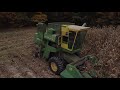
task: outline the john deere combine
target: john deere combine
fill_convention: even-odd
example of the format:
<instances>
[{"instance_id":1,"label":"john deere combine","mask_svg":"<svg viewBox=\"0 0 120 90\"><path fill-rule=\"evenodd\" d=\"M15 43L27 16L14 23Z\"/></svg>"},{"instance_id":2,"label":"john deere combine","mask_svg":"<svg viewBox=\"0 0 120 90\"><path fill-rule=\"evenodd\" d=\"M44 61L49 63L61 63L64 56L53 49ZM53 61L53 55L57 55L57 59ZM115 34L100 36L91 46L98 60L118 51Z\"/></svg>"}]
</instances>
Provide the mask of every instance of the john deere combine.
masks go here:
<instances>
[{"instance_id":1,"label":"john deere combine","mask_svg":"<svg viewBox=\"0 0 120 90\"><path fill-rule=\"evenodd\" d=\"M79 54L82 48L83 41L84 41L87 30L89 30L89 27L85 27L85 23L83 26L78 26L73 23L63 22L56 22L52 23L48 23L48 25L47 25L43 23L38 23L37 26L38 30L36 34L35 32L35 39L36 48L34 56L37 57L44 58L48 61L49 65L51 71L56 74L59 75L64 78L89 78L96 77L96 73L95 72L91 67L94 67L95 63L96 65L97 60L94 56L88 55L84 57L80 57L80 54Z\"/></svg>"}]
</instances>

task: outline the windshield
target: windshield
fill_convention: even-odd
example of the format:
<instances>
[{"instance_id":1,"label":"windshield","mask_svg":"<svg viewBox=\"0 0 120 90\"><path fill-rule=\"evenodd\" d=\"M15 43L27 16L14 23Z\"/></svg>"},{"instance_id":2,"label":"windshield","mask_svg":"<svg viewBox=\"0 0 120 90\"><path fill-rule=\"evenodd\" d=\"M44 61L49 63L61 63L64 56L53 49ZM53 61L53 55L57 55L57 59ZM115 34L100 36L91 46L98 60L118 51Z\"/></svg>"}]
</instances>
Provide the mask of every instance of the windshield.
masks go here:
<instances>
[{"instance_id":1,"label":"windshield","mask_svg":"<svg viewBox=\"0 0 120 90\"><path fill-rule=\"evenodd\" d=\"M83 32L79 31L80 32L69 31L69 35L68 44L68 48L71 49L75 50L80 49L84 40L86 33L86 31L81 31ZM77 35L76 36L76 34L77 34ZM76 38L75 39L75 37L76 37Z\"/></svg>"},{"instance_id":2,"label":"windshield","mask_svg":"<svg viewBox=\"0 0 120 90\"><path fill-rule=\"evenodd\" d=\"M74 50L79 49L81 48L85 38L85 36L87 32L88 31L79 31L77 34L77 35L74 46Z\"/></svg>"}]
</instances>

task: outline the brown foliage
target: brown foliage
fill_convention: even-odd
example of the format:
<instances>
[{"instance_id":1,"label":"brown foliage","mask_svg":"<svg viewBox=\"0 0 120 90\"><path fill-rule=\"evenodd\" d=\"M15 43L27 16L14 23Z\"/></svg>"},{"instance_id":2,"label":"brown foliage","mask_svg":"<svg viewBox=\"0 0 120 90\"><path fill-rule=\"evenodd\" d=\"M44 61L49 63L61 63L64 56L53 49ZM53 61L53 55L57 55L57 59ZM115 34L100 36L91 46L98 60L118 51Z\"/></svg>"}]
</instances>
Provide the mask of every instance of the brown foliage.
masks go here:
<instances>
[{"instance_id":1,"label":"brown foliage","mask_svg":"<svg viewBox=\"0 0 120 90\"><path fill-rule=\"evenodd\" d=\"M37 12L34 16L33 14L32 21L34 22L38 22L36 23L41 22L45 22L47 19L47 15L46 15L41 12Z\"/></svg>"},{"instance_id":2,"label":"brown foliage","mask_svg":"<svg viewBox=\"0 0 120 90\"><path fill-rule=\"evenodd\" d=\"M82 49L81 54L82 56L90 54L96 55L99 60L98 65L96 68L97 74L98 72L99 77L120 77L120 60L119 62L120 56L120 33L119 29L120 27L118 27L115 29L111 27L107 28L105 27L101 29L95 28L90 29L87 34L86 39L86 40L83 46L83 51Z\"/></svg>"},{"instance_id":3,"label":"brown foliage","mask_svg":"<svg viewBox=\"0 0 120 90\"><path fill-rule=\"evenodd\" d=\"M14 21L17 17L17 16L15 12L0 12L0 17L1 21L6 22L10 22Z\"/></svg>"},{"instance_id":4,"label":"brown foliage","mask_svg":"<svg viewBox=\"0 0 120 90\"><path fill-rule=\"evenodd\" d=\"M47 16L41 12L0 12L0 25L2 26L6 26L4 27L9 26L19 26L30 25L35 22L43 22L47 20Z\"/></svg>"}]
</instances>

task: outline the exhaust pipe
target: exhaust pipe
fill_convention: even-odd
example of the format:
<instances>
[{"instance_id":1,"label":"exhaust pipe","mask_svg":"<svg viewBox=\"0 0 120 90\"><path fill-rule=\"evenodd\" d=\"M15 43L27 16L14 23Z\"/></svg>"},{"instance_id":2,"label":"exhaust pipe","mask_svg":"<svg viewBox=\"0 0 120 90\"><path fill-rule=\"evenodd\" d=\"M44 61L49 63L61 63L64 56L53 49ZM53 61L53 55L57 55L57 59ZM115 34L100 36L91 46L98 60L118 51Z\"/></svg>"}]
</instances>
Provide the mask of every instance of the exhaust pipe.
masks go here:
<instances>
[{"instance_id":1,"label":"exhaust pipe","mask_svg":"<svg viewBox=\"0 0 120 90\"><path fill-rule=\"evenodd\" d=\"M86 27L88 25L85 23L81 26Z\"/></svg>"}]
</instances>

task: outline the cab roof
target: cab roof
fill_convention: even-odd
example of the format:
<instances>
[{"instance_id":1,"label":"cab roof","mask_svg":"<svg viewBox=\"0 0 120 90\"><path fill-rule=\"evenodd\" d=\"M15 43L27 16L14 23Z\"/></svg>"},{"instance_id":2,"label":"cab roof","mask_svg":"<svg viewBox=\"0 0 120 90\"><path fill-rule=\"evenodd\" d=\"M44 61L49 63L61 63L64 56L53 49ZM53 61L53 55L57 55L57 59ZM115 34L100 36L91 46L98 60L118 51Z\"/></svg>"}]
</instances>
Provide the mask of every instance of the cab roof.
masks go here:
<instances>
[{"instance_id":1,"label":"cab roof","mask_svg":"<svg viewBox=\"0 0 120 90\"><path fill-rule=\"evenodd\" d=\"M71 30L79 30L77 31L89 29L91 27L86 27L75 25L68 25L68 28Z\"/></svg>"}]
</instances>

